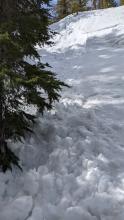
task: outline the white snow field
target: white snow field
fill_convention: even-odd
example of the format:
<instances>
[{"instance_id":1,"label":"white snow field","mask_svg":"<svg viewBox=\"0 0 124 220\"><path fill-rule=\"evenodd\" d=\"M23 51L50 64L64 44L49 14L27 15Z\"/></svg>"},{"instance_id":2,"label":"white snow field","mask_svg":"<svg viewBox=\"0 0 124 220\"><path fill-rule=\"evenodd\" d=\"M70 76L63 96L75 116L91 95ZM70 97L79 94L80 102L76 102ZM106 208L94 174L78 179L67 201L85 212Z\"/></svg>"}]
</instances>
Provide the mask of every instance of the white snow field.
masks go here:
<instances>
[{"instance_id":1,"label":"white snow field","mask_svg":"<svg viewBox=\"0 0 124 220\"><path fill-rule=\"evenodd\" d=\"M0 220L124 220L124 7L120 7L110 9L81 13L77 16L71 15L57 23L52 25L51 28L59 33L54 37L55 45L51 47L39 48L39 51L42 55L42 60L47 61L58 75L58 77L73 87L63 89L62 96L60 103L55 104L55 108L50 112L46 112L44 117L39 116L37 125L32 136L28 136L24 144L19 143L12 146L15 150L19 154L23 164L23 172L15 170L6 174L0 173Z\"/></svg>"}]
</instances>

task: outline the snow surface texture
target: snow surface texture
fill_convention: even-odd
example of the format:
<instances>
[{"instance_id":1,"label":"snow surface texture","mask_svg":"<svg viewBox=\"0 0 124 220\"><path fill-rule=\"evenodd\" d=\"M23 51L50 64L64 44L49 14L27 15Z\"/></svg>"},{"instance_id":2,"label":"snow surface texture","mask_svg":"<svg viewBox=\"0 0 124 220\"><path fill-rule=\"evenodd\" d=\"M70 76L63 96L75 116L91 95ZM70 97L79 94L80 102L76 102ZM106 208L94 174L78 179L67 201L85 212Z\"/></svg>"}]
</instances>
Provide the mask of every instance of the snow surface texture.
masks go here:
<instances>
[{"instance_id":1,"label":"snow surface texture","mask_svg":"<svg viewBox=\"0 0 124 220\"><path fill-rule=\"evenodd\" d=\"M51 26L52 29L60 33L54 37L56 44L52 47L47 47L38 51L43 55L42 59L49 62L55 72L59 74L59 78L65 81L72 86L70 89L64 89L62 93L62 97L59 104L56 104L54 110L45 114L43 118L39 116L38 123L34 130L35 134L26 138L26 143L12 146L19 154L23 162L24 171L19 173L15 170L12 174L10 173L5 174L0 173L0 220L124 220L124 6L119 8L103 10L81 13L77 16L70 16Z\"/></svg>"}]
</instances>

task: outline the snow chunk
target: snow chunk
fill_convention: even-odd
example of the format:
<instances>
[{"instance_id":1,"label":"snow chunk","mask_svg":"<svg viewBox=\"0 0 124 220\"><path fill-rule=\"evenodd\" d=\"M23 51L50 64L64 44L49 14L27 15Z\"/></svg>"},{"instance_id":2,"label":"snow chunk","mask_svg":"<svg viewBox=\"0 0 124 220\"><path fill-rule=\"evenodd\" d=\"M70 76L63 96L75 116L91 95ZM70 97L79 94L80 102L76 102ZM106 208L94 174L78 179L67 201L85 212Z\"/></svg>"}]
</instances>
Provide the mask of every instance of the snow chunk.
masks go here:
<instances>
[{"instance_id":1,"label":"snow chunk","mask_svg":"<svg viewBox=\"0 0 124 220\"><path fill-rule=\"evenodd\" d=\"M0 214L0 220L11 220L9 219L16 220L25 220L28 216L32 210L33 202L32 197L30 196L24 196L20 197L16 199L6 206L6 207Z\"/></svg>"},{"instance_id":2,"label":"snow chunk","mask_svg":"<svg viewBox=\"0 0 124 220\"><path fill-rule=\"evenodd\" d=\"M68 208L65 214L65 220L83 220L81 219L86 220L97 220L96 217L92 216L87 212L80 207L72 207Z\"/></svg>"}]
</instances>

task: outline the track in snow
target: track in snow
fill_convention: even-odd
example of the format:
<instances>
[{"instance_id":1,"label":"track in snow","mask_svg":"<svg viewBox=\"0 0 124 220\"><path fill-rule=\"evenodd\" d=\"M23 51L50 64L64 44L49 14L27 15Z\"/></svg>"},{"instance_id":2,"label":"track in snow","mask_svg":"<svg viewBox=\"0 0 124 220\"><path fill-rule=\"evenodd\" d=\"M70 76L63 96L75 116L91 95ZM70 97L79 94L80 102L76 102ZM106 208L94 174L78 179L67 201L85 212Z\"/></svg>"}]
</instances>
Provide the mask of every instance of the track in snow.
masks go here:
<instances>
[{"instance_id":1,"label":"track in snow","mask_svg":"<svg viewBox=\"0 0 124 220\"><path fill-rule=\"evenodd\" d=\"M10 175L10 172L6 176L0 173L0 220L100 220L124 220L124 46L123 41L124 7L115 9L111 9L85 13L79 15L79 17L71 16L61 21L53 27L61 33L56 38L56 45L51 48L45 48L41 51L43 54L43 61L47 60L53 68L54 71L59 74L59 78L65 81L73 87L70 89L64 89L60 103L55 105L55 109L52 112L46 113L43 119L39 117L37 127L35 127L35 136L28 137L20 153L25 168L23 173L18 176L17 174ZM76 32L75 27L77 27L78 40L75 42ZM87 34L87 28L93 32Z\"/></svg>"}]
</instances>

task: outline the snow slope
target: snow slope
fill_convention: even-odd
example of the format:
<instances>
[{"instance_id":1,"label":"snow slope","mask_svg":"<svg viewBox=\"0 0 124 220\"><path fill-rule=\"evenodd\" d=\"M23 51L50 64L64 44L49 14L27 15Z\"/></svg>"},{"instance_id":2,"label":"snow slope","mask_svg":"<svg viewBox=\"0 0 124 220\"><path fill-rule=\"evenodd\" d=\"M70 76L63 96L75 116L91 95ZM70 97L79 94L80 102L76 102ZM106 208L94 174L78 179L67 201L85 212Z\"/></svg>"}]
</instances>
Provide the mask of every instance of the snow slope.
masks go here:
<instances>
[{"instance_id":1,"label":"snow slope","mask_svg":"<svg viewBox=\"0 0 124 220\"><path fill-rule=\"evenodd\" d=\"M115 43L117 39L116 35L121 35L124 34L124 15L123 11L124 11L123 7L119 7L117 8L113 8L102 10L92 11L81 13L80 12L78 16L71 15L67 17L59 22L51 26L52 30L57 31L59 34L55 36L54 42L56 43L54 47L46 49L51 52L64 52L69 49L76 49L82 46L86 49L88 39L94 37L100 37L104 35L112 34L116 36L114 36L111 38L116 37L114 38L114 42L112 38L112 43Z\"/></svg>"},{"instance_id":2,"label":"snow slope","mask_svg":"<svg viewBox=\"0 0 124 220\"><path fill-rule=\"evenodd\" d=\"M52 112L46 112L43 118L39 116L37 125L34 129L34 135L28 136L24 144L19 143L12 146L18 153L22 159L24 169L23 173L18 173L15 169L12 174L8 172L6 175L0 173L0 220L124 220L124 39L124 7L89 12L81 13L77 16L70 16L51 26L52 29L60 33L53 38L56 43L53 47L46 47L38 50L42 55L42 59L48 61L60 79L64 80L73 87L69 89L64 89L60 103L56 104Z\"/></svg>"}]
</instances>

